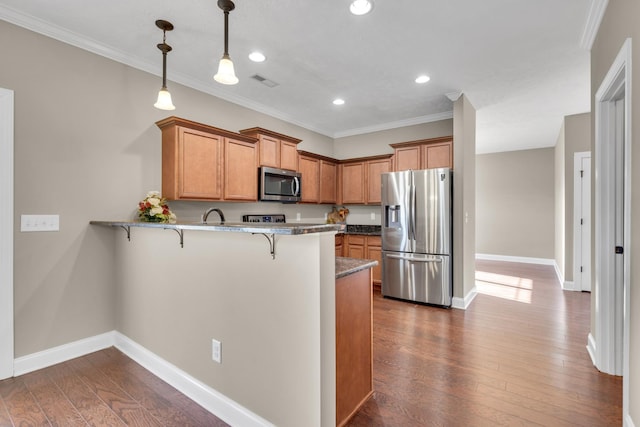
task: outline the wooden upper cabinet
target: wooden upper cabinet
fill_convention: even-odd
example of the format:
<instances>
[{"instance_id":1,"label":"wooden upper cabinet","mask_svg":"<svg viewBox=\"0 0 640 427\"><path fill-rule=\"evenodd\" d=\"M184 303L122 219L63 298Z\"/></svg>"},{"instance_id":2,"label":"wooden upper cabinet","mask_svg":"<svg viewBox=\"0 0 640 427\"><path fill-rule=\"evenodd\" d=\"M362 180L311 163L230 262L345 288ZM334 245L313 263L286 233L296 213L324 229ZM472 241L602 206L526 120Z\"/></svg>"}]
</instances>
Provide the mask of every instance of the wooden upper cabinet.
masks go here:
<instances>
[{"instance_id":1,"label":"wooden upper cabinet","mask_svg":"<svg viewBox=\"0 0 640 427\"><path fill-rule=\"evenodd\" d=\"M367 189L366 200L367 204L381 204L381 174L389 172L392 170L391 158L385 158L387 159L371 160L367 162L367 182L366 191Z\"/></svg>"},{"instance_id":2,"label":"wooden upper cabinet","mask_svg":"<svg viewBox=\"0 0 640 427\"><path fill-rule=\"evenodd\" d=\"M319 181L319 203L330 203L335 204L337 201L337 171L338 167L335 162L324 160L320 160Z\"/></svg>"},{"instance_id":3,"label":"wooden upper cabinet","mask_svg":"<svg viewBox=\"0 0 640 427\"><path fill-rule=\"evenodd\" d=\"M341 164L341 174L342 180L341 184L342 192L342 204L365 204L365 188L366 183L365 170L366 166L364 161L356 161Z\"/></svg>"},{"instance_id":4,"label":"wooden upper cabinet","mask_svg":"<svg viewBox=\"0 0 640 427\"><path fill-rule=\"evenodd\" d=\"M298 170L298 165L297 144L302 141L296 138L258 127L240 130L239 134L250 136L258 139L259 151L258 165L278 168L290 170Z\"/></svg>"},{"instance_id":5,"label":"wooden upper cabinet","mask_svg":"<svg viewBox=\"0 0 640 427\"><path fill-rule=\"evenodd\" d=\"M377 156L357 159L343 160L340 165L341 169L341 204L381 204L381 173L390 172L392 168L392 155Z\"/></svg>"},{"instance_id":6,"label":"wooden upper cabinet","mask_svg":"<svg viewBox=\"0 0 640 427\"><path fill-rule=\"evenodd\" d=\"M422 169L421 164L421 146L413 146L411 147L396 148L394 158L395 156L395 171L412 170L417 170Z\"/></svg>"},{"instance_id":7,"label":"wooden upper cabinet","mask_svg":"<svg viewBox=\"0 0 640 427\"><path fill-rule=\"evenodd\" d=\"M320 203L335 204L337 201L337 176L338 170L337 160L320 155L303 151L298 151L298 170L301 174L302 186L301 202L308 203Z\"/></svg>"},{"instance_id":8,"label":"wooden upper cabinet","mask_svg":"<svg viewBox=\"0 0 640 427\"><path fill-rule=\"evenodd\" d=\"M249 201L257 201L258 191L258 177L256 165L257 159L257 152L255 143L229 138L225 138L225 162L224 185L224 200Z\"/></svg>"},{"instance_id":9,"label":"wooden upper cabinet","mask_svg":"<svg viewBox=\"0 0 640 427\"><path fill-rule=\"evenodd\" d=\"M453 168L453 140L451 136L445 137L428 139L395 144L390 144L394 149L394 171L427 169L445 167Z\"/></svg>"},{"instance_id":10,"label":"wooden upper cabinet","mask_svg":"<svg viewBox=\"0 0 640 427\"><path fill-rule=\"evenodd\" d=\"M301 202L314 203L318 203L320 194L319 188L320 160L306 155L299 155L298 162L298 170L301 174Z\"/></svg>"},{"instance_id":11,"label":"wooden upper cabinet","mask_svg":"<svg viewBox=\"0 0 640 427\"><path fill-rule=\"evenodd\" d=\"M257 168L256 139L211 126L172 116L155 123L162 130L162 195L170 200L257 200Z\"/></svg>"}]
</instances>

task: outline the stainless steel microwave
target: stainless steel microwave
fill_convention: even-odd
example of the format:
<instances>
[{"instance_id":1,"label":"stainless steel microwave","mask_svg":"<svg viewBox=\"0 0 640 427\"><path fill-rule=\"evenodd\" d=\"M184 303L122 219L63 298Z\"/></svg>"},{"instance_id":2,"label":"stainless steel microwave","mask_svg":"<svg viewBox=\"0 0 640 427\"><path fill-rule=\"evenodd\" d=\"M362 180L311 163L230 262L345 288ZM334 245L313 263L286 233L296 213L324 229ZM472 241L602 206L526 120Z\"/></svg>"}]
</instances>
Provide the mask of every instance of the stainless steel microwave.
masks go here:
<instances>
[{"instance_id":1,"label":"stainless steel microwave","mask_svg":"<svg viewBox=\"0 0 640 427\"><path fill-rule=\"evenodd\" d=\"M259 170L259 200L264 201L276 201L290 203L300 202L301 193L301 175L299 172L263 166Z\"/></svg>"}]
</instances>

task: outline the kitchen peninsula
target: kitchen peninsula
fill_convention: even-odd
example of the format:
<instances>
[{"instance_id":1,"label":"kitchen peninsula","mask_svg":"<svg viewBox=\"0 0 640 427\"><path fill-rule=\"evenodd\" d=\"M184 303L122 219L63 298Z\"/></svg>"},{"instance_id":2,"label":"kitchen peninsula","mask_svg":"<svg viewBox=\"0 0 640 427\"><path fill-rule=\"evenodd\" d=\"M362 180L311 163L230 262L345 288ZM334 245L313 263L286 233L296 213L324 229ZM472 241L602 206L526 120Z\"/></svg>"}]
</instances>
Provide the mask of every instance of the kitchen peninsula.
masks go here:
<instances>
[{"instance_id":1,"label":"kitchen peninsula","mask_svg":"<svg viewBox=\"0 0 640 427\"><path fill-rule=\"evenodd\" d=\"M253 425L306 426L336 426L336 416L348 417L370 394L370 390L362 392L371 381L370 376L355 392L348 390L350 401L339 414L342 382L352 383L348 376L340 375L341 337L355 332L341 335L340 322L362 310L354 310L356 300L341 304L340 300L358 289L340 283L360 280L360 305L363 301L370 316L364 321L363 340L367 343L369 363L371 346L371 268L376 262L335 258L334 235L344 226L328 224L305 224L189 223L167 224L118 221L91 221L93 225L124 229L111 231L104 227L93 228L105 239L116 239L118 331L190 376L220 402L196 401L216 413L237 404L253 417ZM221 342L221 364L212 360L212 339ZM363 367L371 373L370 364Z\"/></svg>"}]
</instances>

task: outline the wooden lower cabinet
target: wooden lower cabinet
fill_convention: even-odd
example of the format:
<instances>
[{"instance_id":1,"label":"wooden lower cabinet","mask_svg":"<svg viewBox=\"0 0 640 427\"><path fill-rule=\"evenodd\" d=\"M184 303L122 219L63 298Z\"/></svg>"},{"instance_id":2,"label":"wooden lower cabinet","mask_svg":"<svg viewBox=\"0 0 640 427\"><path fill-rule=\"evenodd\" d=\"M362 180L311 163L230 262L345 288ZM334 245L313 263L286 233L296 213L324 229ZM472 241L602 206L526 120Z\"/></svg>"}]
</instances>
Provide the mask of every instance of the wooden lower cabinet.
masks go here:
<instances>
[{"instance_id":1,"label":"wooden lower cabinet","mask_svg":"<svg viewBox=\"0 0 640 427\"><path fill-rule=\"evenodd\" d=\"M344 426L360 407L373 394L372 327L372 308L371 269L365 269L350 275L336 279L335 300L336 324L336 426Z\"/></svg>"},{"instance_id":2,"label":"wooden lower cabinet","mask_svg":"<svg viewBox=\"0 0 640 427\"><path fill-rule=\"evenodd\" d=\"M379 288L381 284L382 270L382 258L381 237L379 236L348 234L341 236L341 243L343 250L344 257L363 259L369 259L378 261L378 265L372 268L373 283L375 287Z\"/></svg>"},{"instance_id":3,"label":"wooden lower cabinet","mask_svg":"<svg viewBox=\"0 0 640 427\"><path fill-rule=\"evenodd\" d=\"M381 237L377 236L367 236L367 240L366 259L370 259L378 261L378 265L373 267L372 270L373 283L375 287L380 288L381 284L382 270L382 258Z\"/></svg>"},{"instance_id":4,"label":"wooden lower cabinet","mask_svg":"<svg viewBox=\"0 0 640 427\"><path fill-rule=\"evenodd\" d=\"M335 239L335 256L338 257L342 257L344 252L343 251L344 234L336 234Z\"/></svg>"}]
</instances>

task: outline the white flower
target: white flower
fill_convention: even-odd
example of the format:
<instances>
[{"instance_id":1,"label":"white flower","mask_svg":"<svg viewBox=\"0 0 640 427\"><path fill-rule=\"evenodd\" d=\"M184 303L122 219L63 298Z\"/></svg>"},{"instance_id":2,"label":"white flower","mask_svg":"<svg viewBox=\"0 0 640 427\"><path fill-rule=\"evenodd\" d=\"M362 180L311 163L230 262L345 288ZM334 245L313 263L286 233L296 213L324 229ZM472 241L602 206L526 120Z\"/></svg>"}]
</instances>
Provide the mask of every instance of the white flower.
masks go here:
<instances>
[{"instance_id":1,"label":"white flower","mask_svg":"<svg viewBox=\"0 0 640 427\"><path fill-rule=\"evenodd\" d=\"M153 215L158 215L163 213L163 208L158 206L159 207L154 207L150 210L150 214Z\"/></svg>"},{"instance_id":2,"label":"white flower","mask_svg":"<svg viewBox=\"0 0 640 427\"><path fill-rule=\"evenodd\" d=\"M160 198L161 196L159 191L149 191L146 197L149 198Z\"/></svg>"},{"instance_id":3,"label":"white flower","mask_svg":"<svg viewBox=\"0 0 640 427\"><path fill-rule=\"evenodd\" d=\"M151 197L152 198L147 198L147 200L152 206L156 207L160 206L160 200L159 198Z\"/></svg>"}]
</instances>

